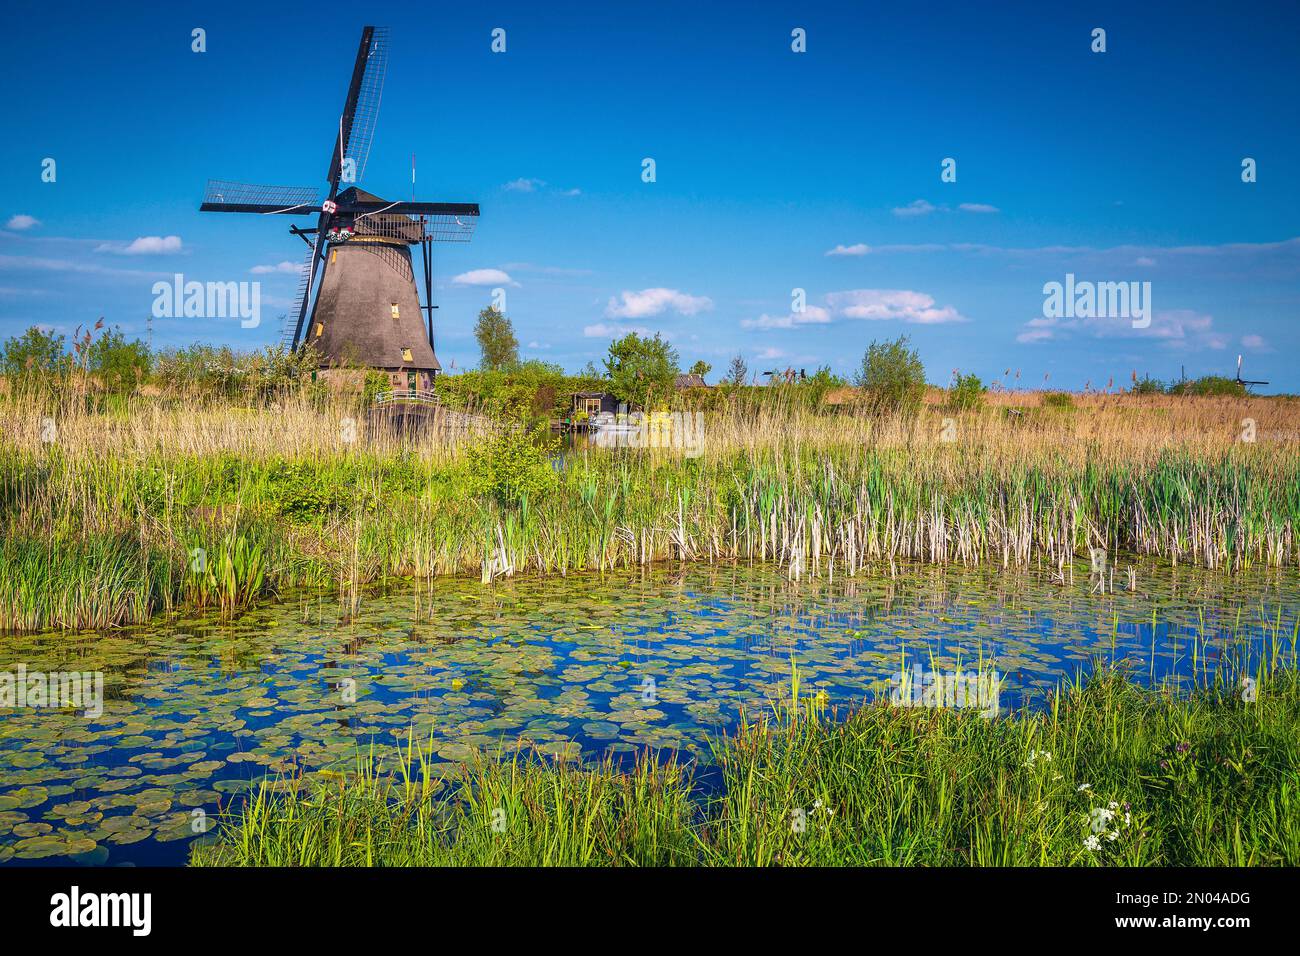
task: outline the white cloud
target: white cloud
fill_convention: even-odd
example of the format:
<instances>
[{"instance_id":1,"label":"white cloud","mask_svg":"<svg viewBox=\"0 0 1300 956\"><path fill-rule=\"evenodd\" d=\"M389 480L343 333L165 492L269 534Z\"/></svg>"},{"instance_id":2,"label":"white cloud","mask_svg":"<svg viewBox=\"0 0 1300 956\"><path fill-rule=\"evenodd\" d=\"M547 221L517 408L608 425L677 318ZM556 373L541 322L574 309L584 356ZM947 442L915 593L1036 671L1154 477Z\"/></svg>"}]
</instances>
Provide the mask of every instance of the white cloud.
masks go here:
<instances>
[{"instance_id":1,"label":"white cloud","mask_svg":"<svg viewBox=\"0 0 1300 956\"><path fill-rule=\"evenodd\" d=\"M1155 312L1148 328L1134 328L1130 319L1094 317L1079 319L1061 319L1037 317L1026 322L1016 337L1016 341L1025 344L1067 340L1077 335L1098 339L1124 338L1153 340L1170 349L1192 351L1205 349L1222 350L1228 346L1229 337L1213 329L1213 316L1189 310L1167 310Z\"/></svg>"},{"instance_id":2,"label":"white cloud","mask_svg":"<svg viewBox=\"0 0 1300 956\"><path fill-rule=\"evenodd\" d=\"M837 315L847 318L866 320L898 320L909 323L936 324L967 321L953 306L937 306L933 296L911 290L859 289L827 294L825 300Z\"/></svg>"},{"instance_id":3,"label":"white cloud","mask_svg":"<svg viewBox=\"0 0 1300 956\"><path fill-rule=\"evenodd\" d=\"M1057 336L1054 327L1058 322L1055 318L1037 317L1025 323L1025 328L1016 337L1016 341L1025 344L1031 344L1053 340Z\"/></svg>"},{"instance_id":4,"label":"white cloud","mask_svg":"<svg viewBox=\"0 0 1300 956\"><path fill-rule=\"evenodd\" d=\"M535 340L529 342L526 347L530 349L539 350L549 350L552 346L548 343L543 343Z\"/></svg>"},{"instance_id":5,"label":"white cloud","mask_svg":"<svg viewBox=\"0 0 1300 956\"><path fill-rule=\"evenodd\" d=\"M546 185L545 181L533 178L519 178L504 184L503 188L508 191L523 192L529 193L534 192L539 188Z\"/></svg>"},{"instance_id":6,"label":"white cloud","mask_svg":"<svg viewBox=\"0 0 1300 956\"><path fill-rule=\"evenodd\" d=\"M582 194L580 188L573 188L561 191L562 195L569 197L576 197Z\"/></svg>"},{"instance_id":7,"label":"white cloud","mask_svg":"<svg viewBox=\"0 0 1300 956\"><path fill-rule=\"evenodd\" d=\"M464 286L500 286L507 285L518 286L518 283L511 279L508 273L500 269L487 268L472 270L455 276L452 280L453 284Z\"/></svg>"},{"instance_id":8,"label":"white cloud","mask_svg":"<svg viewBox=\"0 0 1300 956\"><path fill-rule=\"evenodd\" d=\"M770 360L783 358L787 357L788 353L781 349L769 346L764 348L757 353L755 357L762 360Z\"/></svg>"},{"instance_id":9,"label":"white cloud","mask_svg":"<svg viewBox=\"0 0 1300 956\"><path fill-rule=\"evenodd\" d=\"M833 248L825 253L826 257L847 256L862 256L867 255L870 251L870 247L862 242L847 246L842 244L838 244Z\"/></svg>"},{"instance_id":10,"label":"white cloud","mask_svg":"<svg viewBox=\"0 0 1300 956\"><path fill-rule=\"evenodd\" d=\"M747 329L787 329L806 324L825 324L831 322L831 316L829 310L820 306L810 305L801 313L792 312L783 316L771 316L767 314L762 314L756 319L746 319L741 321L741 327Z\"/></svg>"},{"instance_id":11,"label":"white cloud","mask_svg":"<svg viewBox=\"0 0 1300 956\"><path fill-rule=\"evenodd\" d=\"M650 336L654 334L647 328L640 326L630 326L621 324L605 323L596 323L584 327L583 332L584 337L611 338L618 338L634 332L641 336Z\"/></svg>"},{"instance_id":12,"label":"white cloud","mask_svg":"<svg viewBox=\"0 0 1300 956\"><path fill-rule=\"evenodd\" d=\"M605 311L606 317L635 319L658 315L669 309L687 317L713 308L713 301L707 297L693 296L674 289L660 288L650 288L638 291L623 290L620 295L621 303L611 296Z\"/></svg>"},{"instance_id":13,"label":"white cloud","mask_svg":"<svg viewBox=\"0 0 1300 956\"><path fill-rule=\"evenodd\" d=\"M912 290L858 289L830 293L822 297L827 306L808 305L804 312L773 316L765 313L754 319L743 319L740 324L743 329L790 329L806 325L826 324L842 319L870 320L893 320L917 324L938 324L969 321L952 306L938 306L932 296Z\"/></svg>"},{"instance_id":14,"label":"white cloud","mask_svg":"<svg viewBox=\"0 0 1300 956\"><path fill-rule=\"evenodd\" d=\"M1156 260L1148 256L1139 256L1135 261L1135 265L1145 267L1152 267L1156 265Z\"/></svg>"},{"instance_id":15,"label":"white cloud","mask_svg":"<svg viewBox=\"0 0 1300 956\"><path fill-rule=\"evenodd\" d=\"M162 272L131 269L121 269L102 265L82 259L74 260L22 256L0 255L0 270L28 270L88 274L136 279L141 278L159 278L168 274Z\"/></svg>"},{"instance_id":16,"label":"white cloud","mask_svg":"<svg viewBox=\"0 0 1300 956\"><path fill-rule=\"evenodd\" d=\"M39 220L32 216L24 214L15 214L6 222L6 228L11 230L22 231L32 228L40 224Z\"/></svg>"},{"instance_id":17,"label":"white cloud","mask_svg":"<svg viewBox=\"0 0 1300 956\"><path fill-rule=\"evenodd\" d=\"M897 207L893 209L894 215L902 217L912 217L926 215L936 211L937 207L923 199L918 199L903 207Z\"/></svg>"},{"instance_id":18,"label":"white cloud","mask_svg":"<svg viewBox=\"0 0 1300 956\"><path fill-rule=\"evenodd\" d=\"M989 214L1001 212L998 208L992 205L980 203L961 203L958 207L961 211L980 214Z\"/></svg>"},{"instance_id":19,"label":"white cloud","mask_svg":"<svg viewBox=\"0 0 1300 956\"><path fill-rule=\"evenodd\" d=\"M1262 336L1255 334L1249 334L1241 337L1241 343L1242 347L1248 350L1265 352L1273 350L1267 342Z\"/></svg>"},{"instance_id":20,"label":"white cloud","mask_svg":"<svg viewBox=\"0 0 1300 956\"><path fill-rule=\"evenodd\" d=\"M302 264L288 261L283 261L274 265L258 265L251 268L249 273L256 274L270 274L275 273L292 274L296 275L301 274L303 268Z\"/></svg>"},{"instance_id":21,"label":"white cloud","mask_svg":"<svg viewBox=\"0 0 1300 956\"><path fill-rule=\"evenodd\" d=\"M128 244L113 242L103 243L96 247L95 251L123 255L147 255L176 253L182 251L182 239L174 234L165 237L157 236L146 236L137 238Z\"/></svg>"}]
</instances>

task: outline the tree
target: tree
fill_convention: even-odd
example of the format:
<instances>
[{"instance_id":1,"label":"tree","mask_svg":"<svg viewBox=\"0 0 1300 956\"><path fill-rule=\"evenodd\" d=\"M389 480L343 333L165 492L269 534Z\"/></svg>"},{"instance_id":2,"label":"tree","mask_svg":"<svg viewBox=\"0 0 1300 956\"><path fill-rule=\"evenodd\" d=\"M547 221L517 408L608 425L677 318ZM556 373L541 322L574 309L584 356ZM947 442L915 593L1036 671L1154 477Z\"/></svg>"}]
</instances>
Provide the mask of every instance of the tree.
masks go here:
<instances>
[{"instance_id":1,"label":"tree","mask_svg":"<svg viewBox=\"0 0 1300 956\"><path fill-rule=\"evenodd\" d=\"M644 338L633 332L612 342L605 362L612 394L619 400L648 409L653 400L665 398L672 393L676 376L680 374L677 351L657 333L651 338Z\"/></svg>"},{"instance_id":2,"label":"tree","mask_svg":"<svg viewBox=\"0 0 1300 956\"><path fill-rule=\"evenodd\" d=\"M0 371L9 382L10 388L29 388L51 379L68 368L68 356L64 351L64 337L47 332L33 325L19 338L8 338L0 355Z\"/></svg>"},{"instance_id":3,"label":"tree","mask_svg":"<svg viewBox=\"0 0 1300 956\"><path fill-rule=\"evenodd\" d=\"M728 369L727 380L737 387L745 384L748 377L748 369L746 364L741 355L737 354L731 361Z\"/></svg>"},{"instance_id":4,"label":"tree","mask_svg":"<svg viewBox=\"0 0 1300 956\"><path fill-rule=\"evenodd\" d=\"M693 364L689 370L689 374L701 376L702 381L711 371L712 365L702 360L698 360Z\"/></svg>"},{"instance_id":5,"label":"tree","mask_svg":"<svg viewBox=\"0 0 1300 956\"><path fill-rule=\"evenodd\" d=\"M496 370L514 367L519 362L518 343L511 321L499 310L490 305L479 313L474 333L479 345L482 356L480 366L486 370Z\"/></svg>"},{"instance_id":6,"label":"tree","mask_svg":"<svg viewBox=\"0 0 1300 956\"><path fill-rule=\"evenodd\" d=\"M118 394L126 394L132 392L148 374L151 362L148 346L137 339L128 342L119 326L104 332L101 336L90 343L88 353L88 366L106 390Z\"/></svg>"},{"instance_id":7,"label":"tree","mask_svg":"<svg viewBox=\"0 0 1300 956\"><path fill-rule=\"evenodd\" d=\"M919 407L926 388L924 367L917 351L909 347L910 340L906 335L891 342L872 341L864 355L856 383L866 394L868 401L876 411L910 411Z\"/></svg>"}]
</instances>

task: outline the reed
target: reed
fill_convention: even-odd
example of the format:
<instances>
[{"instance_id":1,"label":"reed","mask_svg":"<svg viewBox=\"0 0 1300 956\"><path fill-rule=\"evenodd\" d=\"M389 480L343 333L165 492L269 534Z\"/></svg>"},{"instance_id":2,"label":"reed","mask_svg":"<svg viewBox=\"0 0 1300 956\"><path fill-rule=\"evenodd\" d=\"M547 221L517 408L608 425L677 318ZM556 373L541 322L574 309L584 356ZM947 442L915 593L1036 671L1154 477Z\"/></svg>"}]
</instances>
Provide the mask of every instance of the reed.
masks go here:
<instances>
[{"instance_id":1,"label":"reed","mask_svg":"<svg viewBox=\"0 0 1300 956\"><path fill-rule=\"evenodd\" d=\"M1110 566L1143 555L1213 567L1296 566L1300 511L1300 453L1292 401L1277 399L1083 397L1070 409L1043 408L1026 400L1012 417L996 404L957 416L928 406L918 415L885 418L774 400L756 410L736 404L705 413L702 454L689 458L676 449L573 450L556 461L556 478L530 500L508 502L480 494L466 449L480 447L481 433L451 421L414 440L367 426L355 408L293 399L265 409L138 398L111 416L20 396L0 403L0 533L8 540L59 540L72 556L96 547L119 572L114 586L132 592L115 614L76 601L54 613L63 574L72 574L72 557L54 575L23 565L21 584L0 590L0 629L101 626L183 603L218 606L229 614L261 596L303 584L334 583L354 606L364 585L387 577L595 572L662 561L756 560L777 562L793 577L895 572L900 561L1041 567L1063 576L1095 549L1105 550ZM219 568L200 581L187 571L196 546L215 556ZM1244 418L1255 420L1256 442L1240 441Z\"/></svg>"}]
</instances>

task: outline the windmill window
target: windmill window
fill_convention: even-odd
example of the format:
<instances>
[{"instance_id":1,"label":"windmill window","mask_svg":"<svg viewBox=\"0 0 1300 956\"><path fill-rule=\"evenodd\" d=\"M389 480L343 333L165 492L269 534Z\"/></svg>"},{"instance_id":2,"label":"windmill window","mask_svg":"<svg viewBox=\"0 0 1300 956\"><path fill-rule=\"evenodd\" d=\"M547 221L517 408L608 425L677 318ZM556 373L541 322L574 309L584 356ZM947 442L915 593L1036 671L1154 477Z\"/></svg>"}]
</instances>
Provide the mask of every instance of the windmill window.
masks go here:
<instances>
[{"instance_id":1,"label":"windmill window","mask_svg":"<svg viewBox=\"0 0 1300 956\"><path fill-rule=\"evenodd\" d=\"M318 322L315 325L314 333L317 338L323 335L323 324Z\"/></svg>"},{"instance_id":2,"label":"windmill window","mask_svg":"<svg viewBox=\"0 0 1300 956\"><path fill-rule=\"evenodd\" d=\"M335 263L337 256L337 249L331 251L331 257L330 259L331 263Z\"/></svg>"},{"instance_id":3,"label":"windmill window","mask_svg":"<svg viewBox=\"0 0 1300 956\"><path fill-rule=\"evenodd\" d=\"M412 362L413 360L412 350L409 348L402 348L402 358L404 362Z\"/></svg>"},{"instance_id":4,"label":"windmill window","mask_svg":"<svg viewBox=\"0 0 1300 956\"><path fill-rule=\"evenodd\" d=\"M398 319L400 316L399 304L395 302L391 304L391 317L394 319Z\"/></svg>"}]
</instances>

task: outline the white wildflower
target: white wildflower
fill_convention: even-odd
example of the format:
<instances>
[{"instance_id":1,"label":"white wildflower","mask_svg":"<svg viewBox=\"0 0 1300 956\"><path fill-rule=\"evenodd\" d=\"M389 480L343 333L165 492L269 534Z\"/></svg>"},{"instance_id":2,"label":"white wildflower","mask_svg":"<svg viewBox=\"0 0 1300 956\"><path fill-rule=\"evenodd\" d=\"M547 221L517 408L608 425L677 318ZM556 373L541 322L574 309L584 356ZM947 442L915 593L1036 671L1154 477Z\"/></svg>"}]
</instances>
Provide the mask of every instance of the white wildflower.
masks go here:
<instances>
[{"instance_id":1,"label":"white wildflower","mask_svg":"<svg viewBox=\"0 0 1300 956\"><path fill-rule=\"evenodd\" d=\"M1114 814L1110 811L1104 808L1093 808L1089 814L1090 828L1093 834L1099 834L1106 830Z\"/></svg>"}]
</instances>

